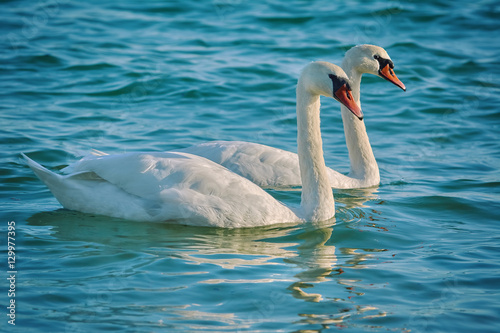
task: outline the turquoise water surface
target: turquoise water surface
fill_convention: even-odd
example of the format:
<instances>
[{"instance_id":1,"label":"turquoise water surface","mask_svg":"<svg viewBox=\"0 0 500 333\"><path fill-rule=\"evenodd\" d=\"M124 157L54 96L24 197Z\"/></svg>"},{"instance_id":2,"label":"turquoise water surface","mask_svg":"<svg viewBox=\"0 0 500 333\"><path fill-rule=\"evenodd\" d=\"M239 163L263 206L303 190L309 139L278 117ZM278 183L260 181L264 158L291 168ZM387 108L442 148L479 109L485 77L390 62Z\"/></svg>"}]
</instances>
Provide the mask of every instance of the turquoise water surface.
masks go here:
<instances>
[{"instance_id":1,"label":"turquoise water surface","mask_svg":"<svg viewBox=\"0 0 500 333\"><path fill-rule=\"evenodd\" d=\"M0 2L0 155L2 278L0 285L0 332L17 332L355 332L499 332L500 238L498 231L500 208L500 3L496 1L262 1L224 0L202 1L97 1L43 0ZM64 210L20 158L21 151L55 171L95 149L111 153L172 150L212 140L237 140L257 142L296 152L295 84L301 68L313 59L340 63L346 50L364 42L384 46L395 63L396 72L407 88L407 93L377 77L364 75L361 100L367 128L381 172L381 186L362 190L335 190L336 219L322 223L233 230L125 221ZM337 170L348 173L349 166L338 102L323 100L322 129L326 162ZM8 222L15 221L15 266L8 267ZM288 204L300 203L300 191L269 191L272 195ZM9 323L7 304L15 299L15 326ZM13 286L7 279L15 268ZM15 295L7 295L14 285Z\"/></svg>"}]
</instances>

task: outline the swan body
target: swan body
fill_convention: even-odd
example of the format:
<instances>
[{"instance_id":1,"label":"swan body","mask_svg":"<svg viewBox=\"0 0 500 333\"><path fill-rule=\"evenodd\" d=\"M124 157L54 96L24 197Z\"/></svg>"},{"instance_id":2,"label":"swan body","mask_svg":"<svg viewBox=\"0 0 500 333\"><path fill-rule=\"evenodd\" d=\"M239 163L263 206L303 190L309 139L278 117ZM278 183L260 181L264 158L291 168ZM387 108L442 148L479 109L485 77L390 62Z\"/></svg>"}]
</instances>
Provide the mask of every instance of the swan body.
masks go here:
<instances>
[{"instance_id":1,"label":"swan body","mask_svg":"<svg viewBox=\"0 0 500 333\"><path fill-rule=\"evenodd\" d=\"M261 144L237 141L215 141L192 146L179 151L195 154L209 159L252 181L261 187L274 188L293 186L298 186L302 184L299 168L299 159L297 154ZM331 187L340 189L361 188L375 186L380 183L379 169L369 141L364 122L357 119L345 106L341 104L341 110L346 140L350 161L350 173L346 175L327 167L328 178ZM393 83L402 89L406 89L404 85L396 76L393 71L394 66L388 54L383 48L372 45L360 45L350 49L345 55L342 67L350 79L353 95L357 104L360 105L360 85L362 74L367 73L379 76Z\"/></svg>"},{"instance_id":2,"label":"swan body","mask_svg":"<svg viewBox=\"0 0 500 333\"><path fill-rule=\"evenodd\" d=\"M305 67L297 84L298 144L300 172L304 181L300 207L287 207L249 180L206 158L184 152L129 153L113 155L95 152L62 170L63 174L55 174L24 155L28 165L47 186L62 205L67 209L140 221L171 221L184 224L233 228L259 226L285 222L324 221L334 216L334 198L326 175L319 124L320 95L332 97L347 105L358 117L362 117L361 111L352 98L347 77L340 67L324 62L314 62Z\"/></svg>"},{"instance_id":3,"label":"swan body","mask_svg":"<svg viewBox=\"0 0 500 333\"><path fill-rule=\"evenodd\" d=\"M264 188L283 188L291 186L301 185L301 179L299 165L298 154L277 148L256 143L237 141L211 141L186 148L176 151L202 156L219 164ZM331 188L354 188L359 187L359 181L351 177L342 174L330 168L326 169Z\"/></svg>"},{"instance_id":4,"label":"swan body","mask_svg":"<svg viewBox=\"0 0 500 333\"><path fill-rule=\"evenodd\" d=\"M69 167L72 173L64 175L55 174L25 156L30 167L35 173L48 187L64 208L82 212L116 217L130 220L159 222L164 221L173 221L184 224L205 226L232 227L258 226L275 223L301 221L294 210L286 207L256 185L221 166L200 156L182 153L131 153L112 155L89 155Z\"/></svg>"}]
</instances>

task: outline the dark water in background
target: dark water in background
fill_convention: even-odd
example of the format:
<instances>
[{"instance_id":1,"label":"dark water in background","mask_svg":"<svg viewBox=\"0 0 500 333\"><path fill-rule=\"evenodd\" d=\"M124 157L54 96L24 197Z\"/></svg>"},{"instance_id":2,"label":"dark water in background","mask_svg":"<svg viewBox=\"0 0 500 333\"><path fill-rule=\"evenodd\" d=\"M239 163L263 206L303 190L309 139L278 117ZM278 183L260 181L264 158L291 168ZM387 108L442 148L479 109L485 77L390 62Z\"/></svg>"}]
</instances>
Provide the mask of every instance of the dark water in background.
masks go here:
<instances>
[{"instance_id":1,"label":"dark water in background","mask_svg":"<svg viewBox=\"0 0 500 333\"><path fill-rule=\"evenodd\" d=\"M500 4L496 1L268 1L260 3L238 0L190 1L117 1L113 2L53 0L49 1L4 1L0 3L0 178L2 210L0 222L3 270L7 276L7 221L16 221L16 327L7 324L8 282L1 283L0 327L6 331L33 332L94 332L107 331L142 332L331 332L341 329L346 332L498 332L500 311L498 290L499 282L500 146L499 142ZM365 76L362 85L362 101L366 124L381 171L382 185L374 190L336 190L337 212L336 221L317 225L281 226L241 230L200 228L129 222L65 211L18 157L22 151L50 168L60 168L94 148L111 153L146 150L164 151L211 140L247 140L295 151L295 85L300 69L311 60L325 60L339 64L345 51L359 43L373 43L386 48L395 63L397 73L409 90L405 93L376 77ZM338 104L324 100L322 118L326 162L339 170L349 170ZM299 203L299 192L272 192L287 203Z\"/></svg>"}]
</instances>

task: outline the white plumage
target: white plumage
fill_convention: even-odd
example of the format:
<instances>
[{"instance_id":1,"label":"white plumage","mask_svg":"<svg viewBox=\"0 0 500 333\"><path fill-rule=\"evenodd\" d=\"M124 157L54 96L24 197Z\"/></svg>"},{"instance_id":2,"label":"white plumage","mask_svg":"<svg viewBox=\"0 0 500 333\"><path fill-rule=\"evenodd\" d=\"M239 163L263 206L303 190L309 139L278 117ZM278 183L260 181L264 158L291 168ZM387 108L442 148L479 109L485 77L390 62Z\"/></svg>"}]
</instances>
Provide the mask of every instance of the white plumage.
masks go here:
<instances>
[{"instance_id":1,"label":"white plumage","mask_svg":"<svg viewBox=\"0 0 500 333\"><path fill-rule=\"evenodd\" d=\"M301 206L296 208L285 206L255 184L220 165L200 156L179 152L163 152L131 153L112 155L96 152L67 167L62 175L51 172L23 154L28 164L35 173L48 187L61 204L67 209L140 221L169 221L191 225L225 227L229 228L261 226L275 223L326 220L335 215L333 195L326 179L319 124L319 95L333 97L337 90L345 95L335 98L348 105L354 111L361 112L356 104L348 98L347 77L340 67L324 62L314 62L305 67L301 75L297 88L297 105L299 138L298 143L304 183Z\"/></svg>"},{"instance_id":2,"label":"white plumage","mask_svg":"<svg viewBox=\"0 0 500 333\"><path fill-rule=\"evenodd\" d=\"M302 184L299 166L298 154L256 143L237 141L215 141L196 145L180 150L207 158L219 164L265 188L277 188L291 186L298 186ZM357 119L345 106L341 104L341 109L347 146L349 154L351 169L349 174L345 175L331 168L327 168L328 177L331 187L339 189L360 188L375 186L380 183L379 169L369 141L364 122ZM350 79L353 95L358 105L360 105L360 85L362 73L367 73L379 76L395 84L404 90L405 86L401 83L392 70L390 57L383 48L372 45L361 45L352 48L345 55L342 67Z\"/></svg>"},{"instance_id":3,"label":"white plumage","mask_svg":"<svg viewBox=\"0 0 500 333\"><path fill-rule=\"evenodd\" d=\"M68 175L59 175L49 171L26 157L30 166L36 174L48 187L61 204L67 209L140 221L170 221L192 225L206 225L224 227L235 227L256 226L298 220L296 214L250 181L205 158L190 154L168 153L132 153L98 156L90 155L70 166L72 173Z\"/></svg>"}]
</instances>

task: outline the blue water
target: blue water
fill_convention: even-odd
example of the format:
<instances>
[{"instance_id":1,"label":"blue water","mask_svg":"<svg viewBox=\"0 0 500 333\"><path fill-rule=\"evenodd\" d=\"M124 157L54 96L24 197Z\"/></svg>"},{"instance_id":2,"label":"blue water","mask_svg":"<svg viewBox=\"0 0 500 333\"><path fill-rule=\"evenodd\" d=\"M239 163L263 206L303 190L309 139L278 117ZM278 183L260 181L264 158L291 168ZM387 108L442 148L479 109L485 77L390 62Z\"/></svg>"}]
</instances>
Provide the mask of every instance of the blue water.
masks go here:
<instances>
[{"instance_id":1,"label":"blue water","mask_svg":"<svg viewBox=\"0 0 500 333\"><path fill-rule=\"evenodd\" d=\"M275 1L255 2L236 0L190 1L47 1L3 1L0 6L0 137L1 237L0 330L8 332L335 332L499 332L500 238L498 231L500 208L500 39L499 1ZM378 44L390 53L407 93L373 75L363 77L362 101L367 129L381 170L381 186L366 190L335 190L337 218L326 223L233 230L131 222L64 210L18 156L22 151L51 169L59 169L95 148L110 153L151 150L164 151L212 140L247 140L295 151L296 124L294 87L301 68L313 59L340 63L346 49L361 43ZM325 160L336 169L347 172L349 165L337 102L324 100L322 118ZM16 295L9 298L7 235L9 221L15 221ZM300 192L270 192L285 203L299 203ZM9 325L6 306L12 298L16 303L16 326Z\"/></svg>"}]
</instances>

